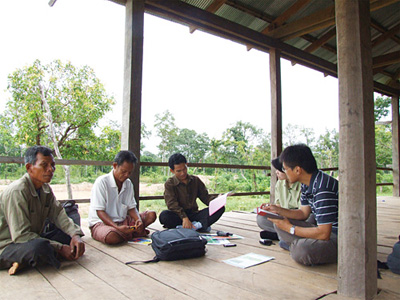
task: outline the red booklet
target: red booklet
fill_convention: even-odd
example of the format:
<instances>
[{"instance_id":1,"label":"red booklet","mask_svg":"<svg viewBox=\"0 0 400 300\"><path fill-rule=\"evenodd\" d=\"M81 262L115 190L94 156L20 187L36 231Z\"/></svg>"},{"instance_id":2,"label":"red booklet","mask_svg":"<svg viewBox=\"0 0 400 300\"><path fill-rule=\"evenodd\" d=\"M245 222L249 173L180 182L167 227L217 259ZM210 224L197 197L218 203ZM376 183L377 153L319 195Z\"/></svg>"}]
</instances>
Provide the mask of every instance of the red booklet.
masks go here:
<instances>
[{"instance_id":1,"label":"red booklet","mask_svg":"<svg viewBox=\"0 0 400 300\"><path fill-rule=\"evenodd\" d=\"M269 212L271 211L264 210L259 207L257 209L257 214L263 216L265 216L272 219L283 219L285 218L280 215L275 213Z\"/></svg>"}]
</instances>

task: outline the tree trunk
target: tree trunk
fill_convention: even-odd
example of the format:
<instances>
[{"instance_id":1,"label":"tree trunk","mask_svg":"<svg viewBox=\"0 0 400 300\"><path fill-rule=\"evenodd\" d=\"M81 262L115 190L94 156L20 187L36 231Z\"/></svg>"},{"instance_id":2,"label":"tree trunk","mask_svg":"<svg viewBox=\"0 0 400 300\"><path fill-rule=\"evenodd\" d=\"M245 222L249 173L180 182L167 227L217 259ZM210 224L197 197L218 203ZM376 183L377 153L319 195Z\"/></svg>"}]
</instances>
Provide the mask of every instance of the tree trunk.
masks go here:
<instances>
[{"instance_id":1,"label":"tree trunk","mask_svg":"<svg viewBox=\"0 0 400 300\"><path fill-rule=\"evenodd\" d=\"M53 121L50 108L47 101L46 96L45 98L44 88L40 82L39 86L41 93L41 97L46 113L47 119L49 123L49 127L50 135L54 145L54 149L57 157L58 159L62 159L61 153L60 153L58 145L58 142L56 138ZM73 199L71 183L70 182L70 173L69 166L63 166L65 173L66 183L67 187L68 199Z\"/></svg>"}]
</instances>

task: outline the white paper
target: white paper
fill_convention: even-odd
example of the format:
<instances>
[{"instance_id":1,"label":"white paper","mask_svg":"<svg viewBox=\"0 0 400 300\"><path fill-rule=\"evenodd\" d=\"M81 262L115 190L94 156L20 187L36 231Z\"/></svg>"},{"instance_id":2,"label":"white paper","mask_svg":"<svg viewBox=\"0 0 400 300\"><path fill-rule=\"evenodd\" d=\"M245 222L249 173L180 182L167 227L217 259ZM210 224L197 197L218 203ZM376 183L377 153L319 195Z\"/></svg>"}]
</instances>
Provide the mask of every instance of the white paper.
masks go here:
<instances>
[{"instance_id":1,"label":"white paper","mask_svg":"<svg viewBox=\"0 0 400 300\"><path fill-rule=\"evenodd\" d=\"M253 266L269 261L275 259L274 257L266 256L254 253L249 253L238 257L229 259L228 260L224 260L222 261L233 266L239 267L244 269Z\"/></svg>"},{"instance_id":2,"label":"white paper","mask_svg":"<svg viewBox=\"0 0 400 300\"><path fill-rule=\"evenodd\" d=\"M227 197L230 192L228 192L212 200L209 204L209 213L210 217L212 215L221 208L226 205Z\"/></svg>"}]
</instances>

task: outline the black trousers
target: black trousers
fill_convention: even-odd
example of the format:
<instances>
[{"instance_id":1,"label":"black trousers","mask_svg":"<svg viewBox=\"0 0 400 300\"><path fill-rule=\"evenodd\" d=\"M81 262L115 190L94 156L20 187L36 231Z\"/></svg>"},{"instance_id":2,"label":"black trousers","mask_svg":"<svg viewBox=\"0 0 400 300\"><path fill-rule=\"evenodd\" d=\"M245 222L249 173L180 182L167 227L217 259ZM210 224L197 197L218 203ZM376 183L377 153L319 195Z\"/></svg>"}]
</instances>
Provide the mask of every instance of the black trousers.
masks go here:
<instances>
[{"instance_id":1,"label":"black trousers","mask_svg":"<svg viewBox=\"0 0 400 300\"><path fill-rule=\"evenodd\" d=\"M7 269L11 267L14 262L19 263L21 269L28 266L34 267L40 264L50 264L58 269L60 266L60 262L56 258L56 253L54 249L50 244L49 240L42 238L37 238L24 243L13 243L7 246L3 251L0 256L0 269Z\"/></svg>"},{"instance_id":2,"label":"black trousers","mask_svg":"<svg viewBox=\"0 0 400 300\"><path fill-rule=\"evenodd\" d=\"M194 212L191 210L184 210L191 222L196 221L200 222L203 225L202 230L206 230L210 226L216 222L221 217L225 210L225 207L223 207L214 213L213 215L209 216L209 209L208 207L204 209L196 212ZM160 213L159 218L160 223L164 225L164 227L169 228L174 228L179 225L182 225L182 220L176 213L169 210L165 210Z\"/></svg>"}]
</instances>

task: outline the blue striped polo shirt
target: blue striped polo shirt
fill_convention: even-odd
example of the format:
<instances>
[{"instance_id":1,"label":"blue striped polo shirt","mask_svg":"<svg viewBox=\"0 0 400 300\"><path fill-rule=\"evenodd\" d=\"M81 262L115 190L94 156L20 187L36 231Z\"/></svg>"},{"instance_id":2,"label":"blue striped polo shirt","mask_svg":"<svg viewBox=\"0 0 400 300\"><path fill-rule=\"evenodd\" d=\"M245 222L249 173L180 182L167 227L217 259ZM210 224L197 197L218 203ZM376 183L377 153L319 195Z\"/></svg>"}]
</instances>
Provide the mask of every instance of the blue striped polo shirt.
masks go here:
<instances>
[{"instance_id":1,"label":"blue striped polo shirt","mask_svg":"<svg viewBox=\"0 0 400 300\"><path fill-rule=\"evenodd\" d=\"M337 233L338 223L338 181L334 178L326 174L320 170L318 170L312 174L309 186L302 184L301 191L301 205L306 206L306 205L310 206L312 211L315 215L317 225L332 224L332 231Z\"/></svg>"}]
</instances>

